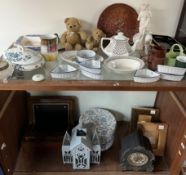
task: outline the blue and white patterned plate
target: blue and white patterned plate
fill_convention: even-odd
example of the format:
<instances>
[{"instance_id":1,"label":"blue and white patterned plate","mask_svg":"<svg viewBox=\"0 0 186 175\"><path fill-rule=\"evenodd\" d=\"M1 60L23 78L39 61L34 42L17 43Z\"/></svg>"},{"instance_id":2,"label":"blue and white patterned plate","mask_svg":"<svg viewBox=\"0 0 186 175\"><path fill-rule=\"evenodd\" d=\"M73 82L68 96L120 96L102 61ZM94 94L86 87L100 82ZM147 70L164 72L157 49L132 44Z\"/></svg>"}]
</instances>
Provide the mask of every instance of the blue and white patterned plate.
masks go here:
<instances>
[{"instance_id":1,"label":"blue and white patterned plate","mask_svg":"<svg viewBox=\"0 0 186 175\"><path fill-rule=\"evenodd\" d=\"M11 48L5 51L3 55L3 57L9 61L10 62L14 64L22 65L24 66L28 65L33 64L40 61L42 58L42 56L36 52L29 49L23 49L23 47L21 46L16 45L16 47Z\"/></svg>"}]
</instances>

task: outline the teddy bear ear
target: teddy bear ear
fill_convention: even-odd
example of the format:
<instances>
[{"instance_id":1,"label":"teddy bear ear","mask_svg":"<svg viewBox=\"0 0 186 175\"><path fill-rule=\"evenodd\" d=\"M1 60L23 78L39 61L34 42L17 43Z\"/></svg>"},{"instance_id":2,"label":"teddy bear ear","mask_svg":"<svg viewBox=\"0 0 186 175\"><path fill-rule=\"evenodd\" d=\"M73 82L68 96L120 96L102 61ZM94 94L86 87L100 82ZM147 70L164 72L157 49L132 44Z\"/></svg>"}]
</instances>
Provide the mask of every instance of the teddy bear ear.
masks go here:
<instances>
[{"instance_id":1,"label":"teddy bear ear","mask_svg":"<svg viewBox=\"0 0 186 175\"><path fill-rule=\"evenodd\" d=\"M69 18L67 18L63 21L66 23L68 22Z\"/></svg>"}]
</instances>

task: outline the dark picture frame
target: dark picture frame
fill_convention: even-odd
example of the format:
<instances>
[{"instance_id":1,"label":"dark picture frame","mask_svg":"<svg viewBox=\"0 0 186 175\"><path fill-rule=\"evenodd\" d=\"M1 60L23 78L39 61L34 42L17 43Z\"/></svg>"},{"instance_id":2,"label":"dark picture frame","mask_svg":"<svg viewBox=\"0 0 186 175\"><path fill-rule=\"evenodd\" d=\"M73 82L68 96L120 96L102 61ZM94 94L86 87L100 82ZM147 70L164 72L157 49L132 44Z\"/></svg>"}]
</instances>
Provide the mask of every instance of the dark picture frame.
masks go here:
<instances>
[{"instance_id":1,"label":"dark picture frame","mask_svg":"<svg viewBox=\"0 0 186 175\"><path fill-rule=\"evenodd\" d=\"M52 133L59 133L64 134L64 132L73 128L78 119L77 118L77 101L76 97L68 96L28 96L27 104L28 110L28 118L29 128L40 134L41 133L51 134Z\"/></svg>"}]
</instances>

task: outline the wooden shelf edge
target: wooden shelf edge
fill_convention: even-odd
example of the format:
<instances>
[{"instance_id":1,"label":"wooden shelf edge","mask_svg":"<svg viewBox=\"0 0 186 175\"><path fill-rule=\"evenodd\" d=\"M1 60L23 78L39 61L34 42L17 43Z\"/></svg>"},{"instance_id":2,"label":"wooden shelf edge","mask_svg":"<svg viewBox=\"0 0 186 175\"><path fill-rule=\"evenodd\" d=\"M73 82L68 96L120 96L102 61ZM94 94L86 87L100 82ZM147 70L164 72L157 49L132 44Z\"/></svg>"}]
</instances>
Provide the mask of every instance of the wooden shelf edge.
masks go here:
<instances>
[{"instance_id":1,"label":"wooden shelf edge","mask_svg":"<svg viewBox=\"0 0 186 175\"><path fill-rule=\"evenodd\" d=\"M181 82L162 81L162 80L157 82L151 83L137 83L130 80L121 81L113 80L105 81L107 80L53 80L47 80L40 82L34 82L30 80L11 80L6 83L0 83L0 90L21 90L42 91L54 91L67 90L67 91L71 90L82 91L80 90L95 91L104 91L108 90L115 91L121 91L125 90L134 91L171 91L169 90L176 91L186 91L186 80L180 81Z\"/></svg>"}]
</instances>

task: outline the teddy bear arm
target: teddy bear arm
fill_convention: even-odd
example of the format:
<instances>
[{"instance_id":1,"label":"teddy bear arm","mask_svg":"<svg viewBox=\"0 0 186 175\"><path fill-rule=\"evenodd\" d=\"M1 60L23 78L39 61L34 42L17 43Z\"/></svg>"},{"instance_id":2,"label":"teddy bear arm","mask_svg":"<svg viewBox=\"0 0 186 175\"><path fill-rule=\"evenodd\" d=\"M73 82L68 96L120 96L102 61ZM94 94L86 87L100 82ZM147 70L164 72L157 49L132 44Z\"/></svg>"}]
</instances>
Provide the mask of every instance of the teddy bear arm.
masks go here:
<instances>
[{"instance_id":1,"label":"teddy bear arm","mask_svg":"<svg viewBox=\"0 0 186 175\"><path fill-rule=\"evenodd\" d=\"M81 40L81 41L85 42L87 38L87 33L83 31L80 31L79 33Z\"/></svg>"}]
</instances>

